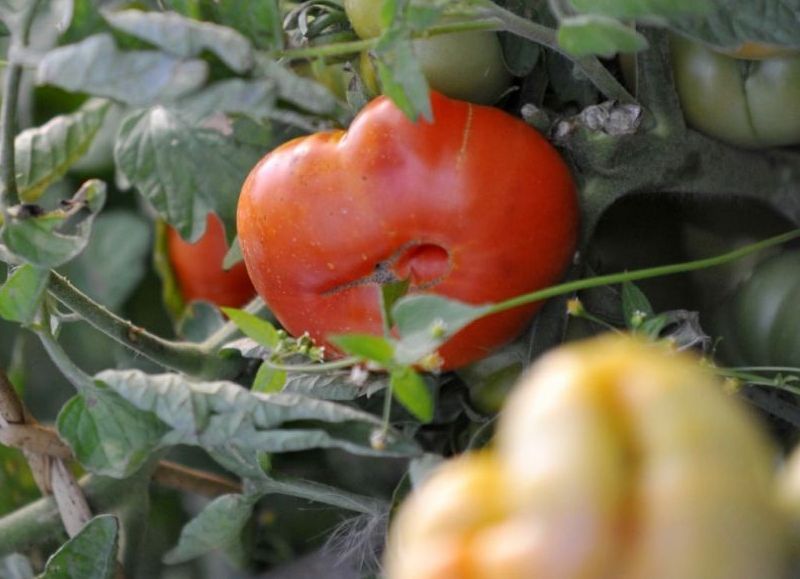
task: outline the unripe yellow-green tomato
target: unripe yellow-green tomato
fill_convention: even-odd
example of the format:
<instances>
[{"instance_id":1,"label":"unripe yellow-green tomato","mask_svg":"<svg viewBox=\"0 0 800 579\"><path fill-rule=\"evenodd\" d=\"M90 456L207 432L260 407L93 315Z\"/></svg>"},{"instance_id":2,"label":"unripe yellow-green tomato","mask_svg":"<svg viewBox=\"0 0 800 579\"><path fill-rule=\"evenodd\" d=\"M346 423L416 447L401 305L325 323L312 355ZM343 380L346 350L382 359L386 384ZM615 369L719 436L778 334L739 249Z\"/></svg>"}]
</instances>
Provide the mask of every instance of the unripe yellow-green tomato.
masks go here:
<instances>
[{"instance_id":1,"label":"unripe yellow-green tomato","mask_svg":"<svg viewBox=\"0 0 800 579\"><path fill-rule=\"evenodd\" d=\"M755 148L790 145L800 143L800 54L776 56L775 47L767 47L759 52L752 44L740 48L742 59L726 55L686 38L674 36L671 42L671 49L674 80L687 123L698 130L727 143L748 148Z\"/></svg>"},{"instance_id":2,"label":"unripe yellow-green tomato","mask_svg":"<svg viewBox=\"0 0 800 579\"><path fill-rule=\"evenodd\" d=\"M416 56L430 87L450 97L482 104L493 104L511 84L512 77L505 66L499 39L495 32L470 31L445 34L415 40L413 44ZM345 0L344 4L346 12L355 31L362 38L373 38L381 34L380 13L382 2L378 0Z\"/></svg>"},{"instance_id":3,"label":"unripe yellow-green tomato","mask_svg":"<svg viewBox=\"0 0 800 579\"><path fill-rule=\"evenodd\" d=\"M485 455L468 455L442 467L402 507L390 534L387 564L390 579L485 579L501 577L511 579L608 579L788 579L788 524L775 492L772 465L774 453L768 439L742 407L722 391L712 374L692 356L675 353L666 347L623 336L605 336L562 347L542 358L523 378L509 397L500 418L495 448ZM432 551L437 554L438 568L425 563ZM434 501L448 505L441 511Z\"/></svg>"}]
</instances>

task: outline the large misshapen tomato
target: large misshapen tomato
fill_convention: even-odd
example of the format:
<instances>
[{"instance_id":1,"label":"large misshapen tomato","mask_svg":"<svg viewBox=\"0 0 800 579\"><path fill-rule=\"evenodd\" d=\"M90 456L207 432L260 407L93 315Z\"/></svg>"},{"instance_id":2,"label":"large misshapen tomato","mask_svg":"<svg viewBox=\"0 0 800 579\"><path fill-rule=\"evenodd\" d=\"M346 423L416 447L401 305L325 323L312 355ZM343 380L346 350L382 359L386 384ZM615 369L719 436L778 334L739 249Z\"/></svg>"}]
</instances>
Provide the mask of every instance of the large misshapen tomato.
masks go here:
<instances>
[{"instance_id":1,"label":"large misshapen tomato","mask_svg":"<svg viewBox=\"0 0 800 579\"><path fill-rule=\"evenodd\" d=\"M222 224L212 213L207 216L207 226L205 234L195 243L190 243L182 239L176 230L169 228L167 232L167 246L170 262L184 301L205 300L222 307L240 307L255 296L255 290L248 276L244 263L238 263L229 270L223 270L223 261L228 249Z\"/></svg>"},{"instance_id":2,"label":"large misshapen tomato","mask_svg":"<svg viewBox=\"0 0 800 579\"><path fill-rule=\"evenodd\" d=\"M282 324L294 335L307 331L320 344L330 335L352 332L381 333L380 284L410 278L410 292L426 291L472 303L496 302L555 283L571 259L577 236L578 212L573 181L560 155L537 131L500 110L449 99L432 92L434 123L412 122L387 98L374 99L355 119L349 131L326 132L291 141L272 151L254 168L243 187L238 210L238 231L244 258L253 283ZM520 332L536 308L532 305L480 320L456 335L441 351L447 369L460 366L481 357Z\"/></svg>"}]
</instances>

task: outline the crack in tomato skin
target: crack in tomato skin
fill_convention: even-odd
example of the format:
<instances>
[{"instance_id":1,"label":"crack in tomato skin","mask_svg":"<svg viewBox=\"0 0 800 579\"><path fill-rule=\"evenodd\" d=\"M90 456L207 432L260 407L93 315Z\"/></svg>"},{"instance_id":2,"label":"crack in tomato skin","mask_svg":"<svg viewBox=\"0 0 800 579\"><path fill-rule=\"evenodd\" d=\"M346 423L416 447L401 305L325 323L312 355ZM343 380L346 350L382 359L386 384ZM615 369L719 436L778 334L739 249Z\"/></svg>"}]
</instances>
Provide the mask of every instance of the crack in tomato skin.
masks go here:
<instances>
[{"instance_id":1,"label":"crack in tomato skin","mask_svg":"<svg viewBox=\"0 0 800 579\"><path fill-rule=\"evenodd\" d=\"M577 236L578 213L574 184L564 163L550 144L533 129L502 111L452 100L432 92L435 123L412 123L385 97L374 100L356 117L348 132L321 133L286 143L272 152L252 171L243 189L238 212L240 242L247 267L260 294L290 334L307 332L320 343L329 334L351 331L382 334L379 280L412 278L412 291L426 291L470 303L493 303L555 283L571 259ZM440 350L449 369L482 356L511 338L522 329L536 306L530 306L479 321ZM378 265L391 260L390 277Z\"/></svg>"}]
</instances>

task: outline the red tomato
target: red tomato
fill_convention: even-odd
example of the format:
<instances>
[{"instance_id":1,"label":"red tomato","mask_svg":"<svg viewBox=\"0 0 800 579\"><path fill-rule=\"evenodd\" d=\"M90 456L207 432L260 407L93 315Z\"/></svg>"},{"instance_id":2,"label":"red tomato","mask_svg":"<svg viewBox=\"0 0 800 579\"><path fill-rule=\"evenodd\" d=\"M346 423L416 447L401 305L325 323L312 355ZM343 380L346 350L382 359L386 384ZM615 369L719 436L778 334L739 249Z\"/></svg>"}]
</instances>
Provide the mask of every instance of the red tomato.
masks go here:
<instances>
[{"instance_id":1,"label":"red tomato","mask_svg":"<svg viewBox=\"0 0 800 579\"><path fill-rule=\"evenodd\" d=\"M244 185L238 206L238 229L245 262L255 286L282 324L292 335L308 331L314 340L330 348L325 336L351 332L381 334L380 283L410 278L410 292L429 292L475 304L499 301L556 283L573 255L577 235L578 213L574 183L560 155L540 134L521 121L497 109L467 103L431 93L435 123L411 122L391 101L383 97L373 100L357 117L348 131L324 132L290 141L271 152L254 168ZM447 370L480 358L518 334L537 308L531 305L481 320L462 330L439 351Z\"/></svg>"},{"instance_id":2,"label":"red tomato","mask_svg":"<svg viewBox=\"0 0 800 579\"><path fill-rule=\"evenodd\" d=\"M167 242L169 258L182 295L185 301L205 300L222 307L238 307L243 305L255 296L255 290L248 276L244 263L238 263L229 270L224 270L222 264L228 248L222 224L213 214L208 214L206 233L194 245L184 241L174 229L168 227Z\"/></svg>"}]
</instances>

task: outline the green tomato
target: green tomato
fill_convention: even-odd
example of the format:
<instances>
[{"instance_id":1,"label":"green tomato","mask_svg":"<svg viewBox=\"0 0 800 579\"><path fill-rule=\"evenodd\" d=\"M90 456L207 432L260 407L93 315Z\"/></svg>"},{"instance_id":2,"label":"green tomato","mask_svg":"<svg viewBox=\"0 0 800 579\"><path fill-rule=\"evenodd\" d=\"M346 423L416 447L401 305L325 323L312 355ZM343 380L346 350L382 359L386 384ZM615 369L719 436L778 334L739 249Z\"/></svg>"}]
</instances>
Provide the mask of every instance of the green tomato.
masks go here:
<instances>
[{"instance_id":1,"label":"green tomato","mask_svg":"<svg viewBox=\"0 0 800 579\"><path fill-rule=\"evenodd\" d=\"M784 56L759 60L742 60L716 52L700 43L676 36L671 41L672 60L675 83L687 123L696 129L722 141L739 146L753 148L790 145L800 143L800 55Z\"/></svg>"},{"instance_id":2,"label":"green tomato","mask_svg":"<svg viewBox=\"0 0 800 579\"><path fill-rule=\"evenodd\" d=\"M416 57L431 88L453 98L484 104L493 104L510 85L512 78L504 64L502 48L495 32L472 31L439 35L428 38L415 40L413 44ZM345 0L344 4L346 12L356 33L362 38L372 38L381 35L380 12L382 3L378 0Z\"/></svg>"},{"instance_id":3,"label":"green tomato","mask_svg":"<svg viewBox=\"0 0 800 579\"><path fill-rule=\"evenodd\" d=\"M712 323L712 328L721 339L720 351L725 360L736 365L779 366L800 367L800 276L800 251L794 249L772 257L759 264L753 272L719 308Z\"/></svg>"}]
</instances>

